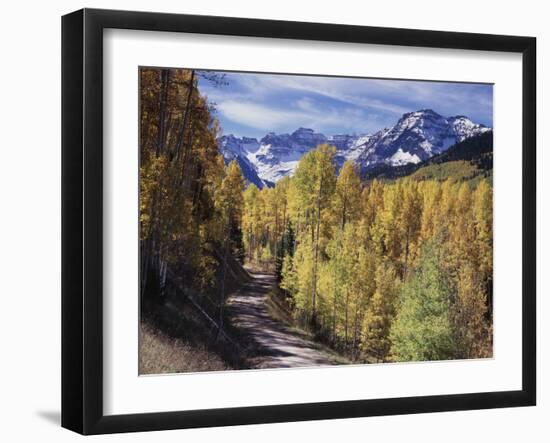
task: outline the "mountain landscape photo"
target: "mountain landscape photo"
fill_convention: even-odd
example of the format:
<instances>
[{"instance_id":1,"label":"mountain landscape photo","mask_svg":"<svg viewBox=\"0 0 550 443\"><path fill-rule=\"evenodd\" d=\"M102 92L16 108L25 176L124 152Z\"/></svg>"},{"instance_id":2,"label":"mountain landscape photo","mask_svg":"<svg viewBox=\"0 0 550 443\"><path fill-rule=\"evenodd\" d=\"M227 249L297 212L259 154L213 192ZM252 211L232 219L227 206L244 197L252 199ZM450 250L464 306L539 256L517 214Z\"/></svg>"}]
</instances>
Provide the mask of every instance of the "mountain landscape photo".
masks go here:
<instances>
[{"instance_id":1,"label":"mountain landscape photo","mask_svg":"<svg viewBox=\"0 0 550 443\"><path fill-rule=\"evenodd\" d=\"M489 84L268 74L141 67L140 72L140 350L139 374L150 374L209 371L491 358L493 350L493 86Z\"/></svg>"}]
</instances>

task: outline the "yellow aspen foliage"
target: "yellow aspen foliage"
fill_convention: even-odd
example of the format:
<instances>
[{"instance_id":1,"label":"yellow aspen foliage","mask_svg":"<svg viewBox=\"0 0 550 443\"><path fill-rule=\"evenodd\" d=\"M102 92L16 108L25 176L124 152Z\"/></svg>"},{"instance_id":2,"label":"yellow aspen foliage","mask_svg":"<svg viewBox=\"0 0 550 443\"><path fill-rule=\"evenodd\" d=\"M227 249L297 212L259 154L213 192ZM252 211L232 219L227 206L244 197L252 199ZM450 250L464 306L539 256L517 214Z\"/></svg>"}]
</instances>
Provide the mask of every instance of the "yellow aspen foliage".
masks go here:
<instances>
[{"instance_id":1,"label":"yellow aspen foliage","mask_svg":"<svg viewBox=\"0 0 550 443\"><path fill-rule=\"evenodd\" d=\"M355 222L359 217L361 209L361 195L362 185L355 164L351 161L346 161L340 171L337 179L333 206L338 225L343 229L348 221Z\"/></svg>"},{"instance_id":2,"label":"yellow aspen foliage","mask_svg":"<svg viewBox=\"0 0 550 443\"><path fill-rule=\"evenodd\" d=\"M477 235L476 248L479 255L479 270L483 277L484 282L492 279L493 265L493 208L492 189L486 180L481 180L474 193L473 203L473 207L475 222L476 233Z\"/></svg>"},{"instance_id":3,"label":"yellow aspen foliage","mask_svg":"<svg viewBox=\"0 0 550 443\"><path fill-rule=\"evenodd\" d=\"M404 247L403 247L400 259L400 263L402 267L403 276L405 276L416 254L421 229L423 206L423 200L419 191L418 182L411 180L404 182L403 189L403 202L400 215L397 222L402 226Z\"/></svg>"},{"instance_id":4,"label":"yellow aspen foliage","mask_svg":"<svg viewBox=\"0 0 550 443\"><path fill-rule=\"evenodd\" d=\"M435 235L439 232L440 225L437 224L439 220L438 216L441 205L442 192L441 185L435 181L427 181L419 184L419 189L423 198L421 224L421 230L420 234L422 243Z\"/></svg>"},{"instance_id":5,"label":"yellow aspen foliage","mask_svg":"<svg viewBox=\"0 0 550 443\"><path fill-rule=\"evenodd\" d=\"M216 205L220 213L226 229L225 235L237 246L238 241L237 236L240 231L242 214L244 202L243 193L245 185L243 177L239 165L234 159L226 168L226 174L222 181L220 186L215 196Z\"/></svg>"}]
</instances>

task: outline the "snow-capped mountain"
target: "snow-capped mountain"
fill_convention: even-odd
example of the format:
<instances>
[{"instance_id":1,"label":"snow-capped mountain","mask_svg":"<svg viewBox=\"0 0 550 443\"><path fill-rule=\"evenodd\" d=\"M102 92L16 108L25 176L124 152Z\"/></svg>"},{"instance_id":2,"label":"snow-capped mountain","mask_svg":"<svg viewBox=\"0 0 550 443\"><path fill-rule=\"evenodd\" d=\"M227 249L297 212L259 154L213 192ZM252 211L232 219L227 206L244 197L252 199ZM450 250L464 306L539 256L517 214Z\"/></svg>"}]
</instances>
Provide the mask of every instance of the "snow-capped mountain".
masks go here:
<instances>
[{"instance_id":1,"label":"snow-capped mountain","mask_svg":"<svg viewBox=\"0 0 550 443\"><path fill-rule=\"evenodd\" d=\"M371 137L367 135L358 136L354 135L335 135L327 137L308 128L300 128L291 134L281 134L269 133L260 140L246 137L238 138L233 135L224 136L219 139L220 149L227 163L234 159L238 161L245 176L249 182L254 183L258 186L271 185L287 175L292 175L302 156L320 144L326 143L337 147L336 160L339 167L348 159L356 160L363 151L363 147ZM254 167L254 172L249 176L245 171L249 170Z\"/></svg>"},{"instance_id":2,"label":"snow-capped mountain","mask_svg":"<svg viewBox=\"0 0 550 443\"><path fill-rule=\"evenodd\" d=\"M219 146L226 162L236 159L239 163L247 180L261 187L275 183L284 176L292 175L299 161L303 155L320 144L326 143L335 146L337 150L335 159L339 168L347 160L354 160L364 172L377 164L384 163L394 166L419 162L444 151L454 144L468 138L490 130L490 128L475 123L465 116L444 117L429 109L404 114L393 127L383 129L371 135L352 135L342 134L327 136L306 128L300 128L291 134L281 134L269 133L260 140L246 137L239 138L232 135L224 136L219 139Z\"/></svg>"},{"instance_id":3,"label":"snow-capped mountain","mask_svg":"<svg viewBox=\"0 0 550 443\"><path fill-rule=\"evenodd\" d=\"M313 148L327 141L324 135L316 133L310 129L300 128L291 134L281 134L269 133L260 140L258 149L254 152L249 152L248 158L257 168L258 173L263 179L271 182L275 182L287 175L291 175L294 171L299 161L303 155Z\"/></svg>"},{"instance_id":4,"label":"snow-capped mountain","mask_svg":"<svg viewBox=\"0 0 550 443\"><path fill-rule=\"evenodd\" d=\"M465 116L457 116L445 118L432 110L428 109L404 114L393 128L385 128L373 135L363 151L359 156L357 161L364 170L373 165L381 163L388 163L396 166L408 163L418 163L444 151L454 144L473 136L487 131L491 129L473 122Z\"/></svg>"}]
</instances>

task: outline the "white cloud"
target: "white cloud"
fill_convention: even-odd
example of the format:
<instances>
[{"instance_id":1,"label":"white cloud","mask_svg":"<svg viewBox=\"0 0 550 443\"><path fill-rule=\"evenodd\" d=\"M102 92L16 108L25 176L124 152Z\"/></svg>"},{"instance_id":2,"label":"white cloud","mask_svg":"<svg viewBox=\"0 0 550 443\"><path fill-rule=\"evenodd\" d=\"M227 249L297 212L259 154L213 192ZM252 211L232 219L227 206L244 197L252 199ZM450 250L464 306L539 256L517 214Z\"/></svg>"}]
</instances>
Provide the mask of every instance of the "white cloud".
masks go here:
<instances>
[{"instance_id":1,"label":"white cloud","mask_svg":"<svg viewBox=\"0 0 550 443\"><path fill-rule=\"evenodd\" d=\"M398 115L425 107L430 107L446 116L460 114L481 114L487 117L492 111L491 97L486 94L474 92L482 85L412 80L361 79L349 78L325 77L290 75L248 74L234 77L247 93L257 95L258 99L283 91L290 91L315 94L352 105Z\"/></svg>"},{"instance_id":2,"label":"white cloud","mask_svg":"<svg viewBox=\"0 0 550 443\"><path fill-rule=\"evenodd\" d=\"M380 93L379 89L383 83L396 83L394 82L378 82L374 80L326 77L287 75L253 74L239 76L239 83L250 92L263 96L267 95L271 92L280 92L286 90L305 93L311 93L352 105L364 107L369 107L392 113L401 114L410 111L410 109L375 98L373 92ZM373 91L371 85L375 85L377 90ZM360 91L357 86L361 86Z\"/></svg>"},{"instance_id":3,"label":"white cloud","mask_svg":"<svg viewBox=\"0 0 550 443\"><path fill-rule=\"evenodd\" d=\"M279 110L256 103L227 100L218 104L218 110L228 119L236 123L258 129L262 129L271 128L275 129L283 127L303 117L302 113L298 113L287 110Z\"/></svg>"},{"instance_id":4,"label":"white cloud","mask_svg":"<svg viewBox=\"0 0 550 443\"><path fill-rule=\"evenodd\" d=\"M305 98L295 102L293 107L286 109L276 108L252 102L231 100L227 100L218 104L218 109L224 117L236 123L260 130L268 131L275 130L288 130L288 128L307 127L320 131L327 127L340 127L354 131L365 127L370 120L363 112L357 109L349 108L336 110L317 104L313 100ZM363 133L364 129L358 131Z\"/></svg>"}]
</instances>

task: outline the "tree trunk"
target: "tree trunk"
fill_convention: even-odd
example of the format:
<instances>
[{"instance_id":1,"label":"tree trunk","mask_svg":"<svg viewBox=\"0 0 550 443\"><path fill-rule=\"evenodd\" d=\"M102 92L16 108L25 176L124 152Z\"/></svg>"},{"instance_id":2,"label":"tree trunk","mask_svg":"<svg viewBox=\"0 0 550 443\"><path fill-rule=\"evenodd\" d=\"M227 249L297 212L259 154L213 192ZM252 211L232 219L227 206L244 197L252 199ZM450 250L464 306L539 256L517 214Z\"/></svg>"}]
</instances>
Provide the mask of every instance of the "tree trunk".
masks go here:
<instances>
[{"instance_id":1,"label":"tree trunk","mask_svg":"<svg viewBox=\"0 0 550 443\"><path fill-rule=\"evenodd\" d=\"M161 260L160 265L160 279L159 286L160 290L159 291L161 299L165 296L166 280L168 268L168 263L164 261Z\"/></svg>"},{"instance_id":2,"label":"tree trunk","mask_svg":"<svg viewBox=\"0 0 550 443\"><path fill-rule=\"evenodd\" d=\"M344 228L346 223L346 215L347 207L346 209L347 204L347 200L344 196L343 205L342 218L341 222L341 226L342 232Z\"/></svg>"},{"instance_id":3,"label":"tree trunk","mask_svg":"<svg viewBox=\"0 0 550 443\"><path fill-rule=\"evenodd\" d=\"M407 230L406 244L405 249L405 256L403 273L402 280L404 281L406 277L408 265L409 249L410 227Z\"/></svg>"},{"instance_id":4,"label":"tree trunk","mask_svg":"<svg viewBox=\"0 0 550 443\"><path fill-rule=\"evenodd\" d=\"M356 353L357 345L358 327L359 323L358 319L359 315L359 307L357 302L356 305L354 320L354 334L352 348L352 359L355 360L357 352Z\"/></svg>"},{"instance_id":5,"label":"tree trunk","mask_svg":"<svg viewBox=\"0 0 550 443\"><path fill-rule=\"evenodd\" d=\"M334 291L333 300L333 308L332 335L332 340L334 344L336 340L336 291Z\"/></svg>"},{"instance_id":6,"label":"tree trunk","mask_svg":"<svg viewBox=\"0 0 550 443\"><path fill-rule=\"evenodd\" d=\"M275 208L275 223L274 242L274 253L275 261L277 261L279 250L279 241L280 243L279 234L279 222L278 205L276 205Z\"/></svg>"},{"instance_id":7,"label":"tree trunk","mask_svg":"<svg viewBox=\"0 0 550 443\"><path fill-rule=\"evenodd\" d=\"M346 290L346 294L345 311L345 347L347 350L348 344L348 322L349 302L349 290Z\"/></svg>"},{"instance_id":8,"label":"tree trunk","mask_svg":"<svg viewBox=\"0 0 550 443\"><path fill-rule=\"evenodd\" d=\"M183 141L185 131L187 124L189 120L189 116L191 111L192 99L192 94L194 89L194 85L195 71L191 70L191 76L188 91L186 106L183 118L182 126L178 135L176 146L176 159L179 159L180 152Z\"/></svg>"},{"instance_id":9,"label":"tree trunk","mask_svg":"<svg viewBox=\"0 0 550 443\"><path fill-rule=\"evenodd\" d=\"M285 240L286 234L286 220L287 202L285 197L285 199L283 213L282 231L281 240L281 246L283 249L283 257L286 250Z\"/></svg>"},{"instance_id":10,"label":"tree trunk","mask_svg":"<svg viewBox=\"0 0 550 443\"><path fill-rule=\"evenodd\" d=\"M158 158L163 151L164 143L165 139L166 109L168 93L169 75L170 71L165 69L161 70L161 81L159 93L160 105L159 119L157 136L156 157Z\"/></svg>"},{"instance_id":11,"label":"tree trunk","mask_svg":"<svg viewBox=\"0 0 550 443\"><path fill-rule=\"evenodd\" d=\"M219 325L218 336L223 332L223 319L225 300L225 285L227 269L228 242L227 238L225 241L223 261L223 268L220 295L219 321Z\"/></svg>"},{"instance_id":12,"label":"tree trunk","mask_svg":"<svg viewBox=\"0 0 550 443\"><path fill-rule=\"evenodd\" d=\"M317 281L317 268L318 264L319 244L320 223L321 201L321 195L323 183L322 177L319 186L318 196L317 203L317 220L316 229L314 265L313 280L312 308L312 321L315 325L316 317L316 303Z\"/></svg>"},{"instance_id":13,"label":"tree trunk","mask_svg":"<svg viewBox=\"0 0 550 443\"><path fill-rule=\"evenodd\" d=\"M182 163L181 173L180 180L180 185L186 188L190 188L191 184L191 175L190 173L185 176L185 171L189 156L192 150L192 146L194 134L194 126L190 123L189 131L189 135L184 155ZM193 163L192 164L193 159L189 159L190 163L189 171L191 171Z\"/></svg>"},{"instance_id":14,"label":"tree trunk","mask_svg":"<svg viewBox=\"0 0 550 443\"><path fill-rule=\"evenodd\" d=\"M316 310L316 304L317 282L317 271L318 261L319 243L319 239L320 221L318 218L317 223L315 241L314 267L313 277L312 300L312 320L315 324ZM320 208L319 212L320 213Z\"/></svg>"},{"instance_id":15,"label":"tree trunk","mask_svg":"<svg viewBox=\"0 0 550 443\"><path fill-rule=\"evenodd\" d=\"M150 242L151 240L150 237L146 239L141 258L142 262L141 289L140 287L141 297L143 299L147 283L149 269L150 253Z\"/></svg>"}]
</instances>

